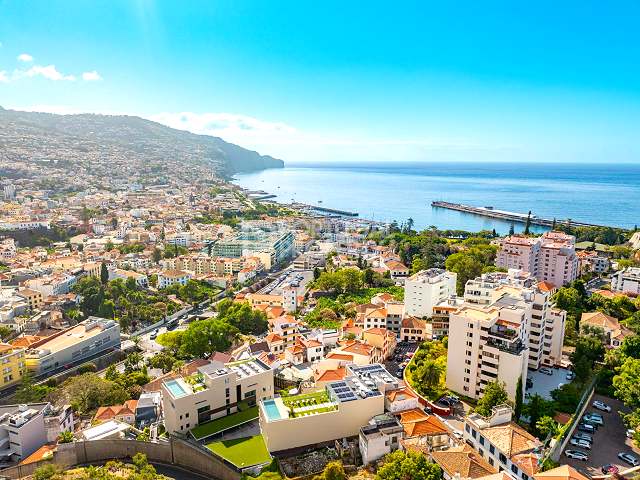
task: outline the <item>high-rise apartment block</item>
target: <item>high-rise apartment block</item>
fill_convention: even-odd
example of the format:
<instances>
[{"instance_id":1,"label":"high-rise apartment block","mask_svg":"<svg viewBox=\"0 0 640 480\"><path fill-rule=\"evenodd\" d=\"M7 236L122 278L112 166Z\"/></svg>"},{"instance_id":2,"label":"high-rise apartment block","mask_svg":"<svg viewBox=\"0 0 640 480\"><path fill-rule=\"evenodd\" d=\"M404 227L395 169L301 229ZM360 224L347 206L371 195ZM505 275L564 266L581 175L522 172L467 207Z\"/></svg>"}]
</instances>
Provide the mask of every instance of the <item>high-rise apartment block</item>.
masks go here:
<instances>
[{"instance_id":1,"label":"high-rise apartment block","mask_svg":"<svg viewBox=\"0 0 640 480\"><path fill-rule=\"evenodd\" d=\"M406 315L422 318L431 316L433 313L433 307L456 293L456 286L457 274L442 269L432 268L430 269L421 271L406 279L404 289L405 293L404 298Z\"/></svg>"},{"instance_id":2,"label":"high-rise apartment block","mask_svg":"<svg viewBox=\"0 0 640 480\"><path fill-rule=\"evenodd\" d=\"M496 266L508 269L518 269L531 274L541 281L547 281L559 287L575 280L579 274L579 262L575 250L575 237L559 232L553 231L544 233L541 237L527 237L519 235L512 235L502 240L496 259Z\"/></svg>"}]
</instances>

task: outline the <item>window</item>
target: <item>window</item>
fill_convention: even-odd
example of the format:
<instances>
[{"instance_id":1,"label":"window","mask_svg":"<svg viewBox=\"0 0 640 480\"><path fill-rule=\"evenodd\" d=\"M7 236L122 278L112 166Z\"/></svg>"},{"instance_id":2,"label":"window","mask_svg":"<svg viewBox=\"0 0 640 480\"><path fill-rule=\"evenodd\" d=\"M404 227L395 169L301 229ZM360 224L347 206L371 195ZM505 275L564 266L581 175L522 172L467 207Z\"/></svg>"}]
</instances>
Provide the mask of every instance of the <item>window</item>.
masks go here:
<instances>
[{"instance_id":1,"label":"window","mask_svg":"<svg viewBox=\"0 0 640 480\"><path fill-rule=\"evenodd\" d=\"M477 433L476 431L472 429L471 432L473 438L476 439L477 437Z\"/></svg>"},{"instance_id":2,"label":"window","mask_svg":"<svg viewBox=\"0 0 640 480\"><path fill-rule=\"evenodd\" d=\"M480 445L485 445L485 440L483 436L481 435L480 434L479 439Z\"/></svg>"},{"instance_id":3,"label":"window","mask_svg":"<svg viewBox=\"0 0 640 480\"><path fill-rule=\"evenodd\" d=\"M499 455L500 462L503 462L501 463L506 464L507 459L505 455L501 453Z\"/></svg>"},{"instance_id":4,"label":"window","mask_svg":"<svg viewBox=\"0 0 640 480\"><path fill-rule=\"evenodd\" d=\"M495 454L495 447L492 445L490 445L489 448L489 450L491 454Z\"/></svg>"},{"instance_id":5,"label":"window","mask_svg":"<svg viewBox=\"0 0 640 480\"><path fill-rule=\"evenodd\" d=\"M511 471L515 474L517 475L518 473L518 468L517 466L512 464L511 467Z\"/></svg>"}]
</instances>

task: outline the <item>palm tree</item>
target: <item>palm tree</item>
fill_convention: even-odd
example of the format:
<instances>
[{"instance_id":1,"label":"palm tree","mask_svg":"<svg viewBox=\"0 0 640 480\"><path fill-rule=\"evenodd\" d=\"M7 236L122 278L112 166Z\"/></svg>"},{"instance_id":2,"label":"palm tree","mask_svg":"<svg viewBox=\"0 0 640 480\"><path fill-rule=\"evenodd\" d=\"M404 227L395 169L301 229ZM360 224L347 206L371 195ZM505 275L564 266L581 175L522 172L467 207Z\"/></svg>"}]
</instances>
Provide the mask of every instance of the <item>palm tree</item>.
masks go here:
<instances>
[{"instance_id":1,"label":"palm tree","mask_svg":"<svg viewBox=\"0 0 640 480\"><path fill-rule=\"evenodd\" d=\"M423 385L428 389L432 389L439 385L442 374L444 370L443 366L434 360L428 360L418 369L417 376Z\"/></svg>"}]
</instances>

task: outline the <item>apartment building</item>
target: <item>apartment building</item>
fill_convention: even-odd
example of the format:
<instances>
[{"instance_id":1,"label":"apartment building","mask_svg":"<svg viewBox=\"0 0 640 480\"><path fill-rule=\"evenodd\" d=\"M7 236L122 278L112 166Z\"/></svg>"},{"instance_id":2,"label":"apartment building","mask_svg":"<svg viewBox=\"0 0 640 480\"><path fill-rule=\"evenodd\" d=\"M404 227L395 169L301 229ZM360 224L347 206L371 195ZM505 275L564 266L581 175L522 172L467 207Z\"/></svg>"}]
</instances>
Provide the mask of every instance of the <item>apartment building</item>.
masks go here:
<instances>
[{"instance_id":1,"label":"apartment building","mask_svg":"<svg viewBox=\"0 0 640 480\"><path fill-rule=\"evenodd\" d=\"M405 281L404 292L405 314L420 318L432 316L434 306L442 302L456 293L456 286L457 274L441 269L434 268L421 271L409 277Z\"/></svg>"},{"instance_id":2,"label":"apartment building","mask_svg":"<svg viewBox=\"0 0 640 480\"><path fill-rule=\"evenodd\" d=\"M640 267L629 267L618 271L611 276L611 287L613 291L628 293L639 295L640 293Z\"/></svg>"},{"instance_id":3,"label":"apartment building","mask_svg":"<svg viewBox=\"0 0 640 480\"><path fill-rule=\"evenodd\" d=\"M25 287L31 290L39 291L45 299L50 296L55 295L62 295L70 292L71 288L77 280L75 276L65 273L57 273L28 280L25 283Z\"/></svg>"},{"instance_id":4,"label":"apartment building","mask_svg":"<svg viewBox=\"0 0 640 480\"><path fill-rule=\"evenodd\" d=\"M295 238L294 233L288 230L278 231L268 231L260 229L251 229L236 233L228 238L226 238L216 241L212 246L212 255L220 257L232 257L237 258L252 255L259 258L266 269L270 269L274 266L279 264L293 257L295 251L294 246Z\"/></svg>"},{"instance_id":5,"label":"apartment building","mask_svg":"<svg viewBox=\"0 0 640 480\"><path fill-rule=\"evenodd\" d=\"M347 365L345 380L328 383L324 389L311 393L264 400L259 403L259 420L262 433L269 451L276 452L311 445L323 444L347 437L359 436L361 427L368 424L370 419L384 413L384 395L387 390L397 389L398 383L381 364L359 367L355 365Z\"/></svg>"},{"instance_id":6,"label":"apartment building","mask_svg":"<svg viewBox=\"0 0 640 480\"><path fill-rule=\"evenodd\" d=\"M161 389L165 426L168 432L186 434L196 426L254 406L261 400L271 398L274 392L273 372L268 365L254 358L228 363L215 362L199 367L195 373L189 376L171 379L162 383Z\"/></svg>"},{"instance_id":7,"label":"apartment building","mask_svg":"<svg viewBox=\"0 0 640 480\"><path fill-rule=\"evenodd\" d=\"M157 285L159 289L165 288L175 284L186 285L192 276L189 272L178 270L170 270L159 273L157 277Z\"/></svg>"},{"instance_id":8,"label":"apartment building","mask_svg":"<svg viewBox=\"0 0 640 480\"><path fill-rule=\"evenodd\" d=\"M25 352L23 348L15 347L9 344L0 343L0 366L1 370L0 375L0 390L1 390L18 382L22 377L26 369Z\"/></svg>"},{"instance_id":9,"label":"apartment building","mask_svg":"<svg viewBox=\"0 0 640 480\"><path fill-rule=\"evenodd\" d=\"M512 235L502 240L497 254L496 263L498 267L509 269L517 269L531 274L541 281L549 282L557 286L562 286L575 280L579 274L579 262L575 249L575 237L559 232L552 231L544 234L540 237L527 237L519 235Z\"/></svg>"},{"instance_id":10,"label":"apartment building","mask_svg":"<svg viewBox=\"0 0 640 480\"><path fill-rule=\"evenodd\" d=\"M125 270L116 268L116 269L109 270L109 281L116 279L120 279L126 282L130 277L135 282L138 287L143 288L148 288L149 284L147 275L137 272L130 270Z\"/></svg>"},{"instance_id":11,"label":"apartment building","mask_svg":"<svg viewBox=\"0 0 640 480\"><path fill-rule=\"evenodd\" d=\"M36 375L74 365L108 350L120 347L120 327L117 322L98 317L89 317L88 319L72 327L30 344L26 352L25 359L27 368Z\"/></svg>"},{"instance_id":12,"label":"apartment building","mask_svg":"<svg viewBox=\"0 0 640 480\"><path fill-rule=\"evenodd\" d=\"M465 418L465 425L463 434L465 442L471 446L494 467L501 471L506 471L515 479L530 480L539 471L541 458L537 452L543 444L512 420L513 410L508 405L502 405L494 408L490 417L483 417L478 414L471 414Z\"/></svg>"},{"instance_id":13,"label":"apartment building","mask_svg":"<svg viewBox=\"0 0 640 480\"><path fill-rule=\"evenodd\" d=\"M529 359L528 368L537 369L543 364L550 366L560 364L566 321L566 312L551 306L551 294L544 282L539 282L531 274L513 269L506 273L500 272L489 273L468 282L465 286L464 299L466 303L477 305L490 305L496 302L505 295L509 295L531 306L530 317L528 321L528 336L527 345L529 349Z\"/></svg>"},{"instance_id":14,"label":"apartment building","mask_svg":"<svg viewBox=\"0 0 640 480\"><path fill-rule=\"evenodd\" d=\"M26 288L24 288L15 293L26 300L31 311L41 308L44 302L43 294L39 291Z\"/></svg>"},{"instance_id":15,"label":"apartment building","mask_svg":"<svg viewBox=\"0 0 640 480\"><path fill-rule=\"evenodd\" d=\"M47 442L47 435L45 427L44 414L49 404L44 403L25 405L12 405L0 406L0 458L7 460L21 460L31 454Z\"/></svg>"}]
</instances>

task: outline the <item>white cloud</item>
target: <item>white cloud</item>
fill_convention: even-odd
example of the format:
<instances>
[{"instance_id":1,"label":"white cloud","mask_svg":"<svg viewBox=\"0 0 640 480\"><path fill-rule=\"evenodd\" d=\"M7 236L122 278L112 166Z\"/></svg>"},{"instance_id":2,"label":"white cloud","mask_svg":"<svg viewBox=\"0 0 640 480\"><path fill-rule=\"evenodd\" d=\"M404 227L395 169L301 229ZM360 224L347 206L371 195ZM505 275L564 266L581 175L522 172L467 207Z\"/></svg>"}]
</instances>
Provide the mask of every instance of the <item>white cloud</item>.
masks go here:
<instances>
[{"instance_id":1,"label":"white cloud","mask_svg":"<svg viewBox=\"0 0 640 480\"><path fill-rule=\"evenodd\" d=\"M7 75L6 71L0 71L0 83L8 83L9 79Z\"/></svg>"},{"instance_id":2,"label":"white cloud","mask_svg":"<svg viewBox=\"0 0 640 480\"><path fill-rule=\"evenodd\" d=\"M33 61L33 57L30 55L26 53L22 53L24 54L20 54L17 58L18 61L23 62L27 62L25 63L31 62Z\"/></svg>"},{"instance_id":3,"label":"white cloud","mask_svg":"<svg viewBox=\"0 0 640 480\"><path fill-rule=\"evenodd\" d=\"M84 72L82 75L83 80L88 81L95 81L102 80L102 78L97 71L93 70L93 71Z\"/></svg>"},{"instance_id":4,"label":"white cloud","mask_svg":"<svg viewBox=\"0 0 640 480\"><path fill-rule=\"evenodd\" d=\"M28 77L32 77L41 76L47 79L54 81L75 81L76 77L73 75L67 75L62 73L56 69L55 65L42 66L38 65L35 65L29 69L25 71L16 71L15 74L16 78L20 78L24 76Z\"/></svg>"}]
</instances>

